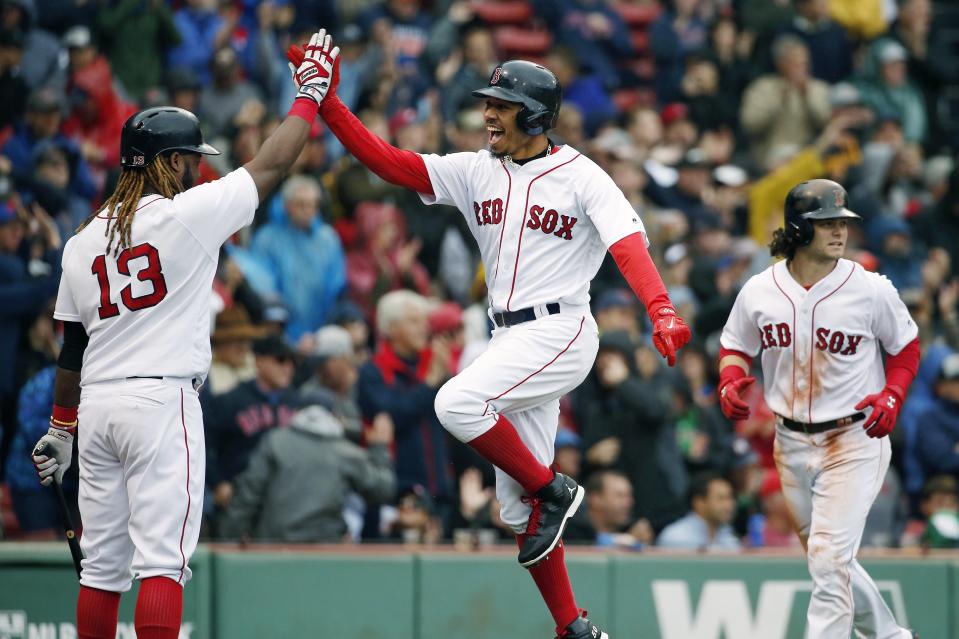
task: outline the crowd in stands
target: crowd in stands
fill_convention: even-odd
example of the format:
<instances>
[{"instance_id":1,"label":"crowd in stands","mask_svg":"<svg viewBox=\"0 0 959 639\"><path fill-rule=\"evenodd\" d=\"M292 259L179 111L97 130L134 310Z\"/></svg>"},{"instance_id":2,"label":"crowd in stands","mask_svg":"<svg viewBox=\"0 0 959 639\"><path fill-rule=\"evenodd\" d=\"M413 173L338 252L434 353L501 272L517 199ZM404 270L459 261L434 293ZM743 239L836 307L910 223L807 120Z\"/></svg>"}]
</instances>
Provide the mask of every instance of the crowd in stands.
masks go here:
<instances>
[{"instance_id":1,"label":"crowd in stands","mask_svg":"<svg viewBox=\"0 0 959 639\"><path fill-rule=\"evenodd\" d=\"M693 327L693 340L671 370L651 346L645 314L608 258L590 291L602 338L593 371L562 403L555 465L587 486L588 498L569 528L568 541L634 550L650 546L707 550L797 546L772 457L775 420L756 383L747 395L752 417L732 424L720 412L716 396L718 337L741 284L771 263L766 244L782 220L784 194L802 180L825 176L843 184L863 222L850 228L848 257L892 280L919 326L924 360L893 434L894 461L866 527L865 546L958 547L959 528L959 10L955 3L920 0L0 0L0 412L4 534L8 538L51 538L59 529L53 496L38 483L27 452L47 427L60 337L52 314L63 244L110 193L118 175L120 125L138 108L169 103L196 112L208 140L224 154L204 157L203 179L213 180L248 161L294 99L284 51L324 25L342 50L339 95L369 129L397 146L426 154L479 150L487 144L484 117L470 91L486 84L498 61L518 57L544 62L564 87L564 104L551 139L584 152L608 172L644 220L654 257L678 311ZM481 546L511 537L500 522L491 468L443 430L432 408L437 389L481 353L491 329L479 255L459 210L425 206L416 194L384 182L364 169L318 121L288 180L260 206L255 222L225 245L210 300L213 363L202 393L208 457L204 539L283 542L393 541ZM64 486L76 500L76 464Z\"/></svg>"}]
</instances>

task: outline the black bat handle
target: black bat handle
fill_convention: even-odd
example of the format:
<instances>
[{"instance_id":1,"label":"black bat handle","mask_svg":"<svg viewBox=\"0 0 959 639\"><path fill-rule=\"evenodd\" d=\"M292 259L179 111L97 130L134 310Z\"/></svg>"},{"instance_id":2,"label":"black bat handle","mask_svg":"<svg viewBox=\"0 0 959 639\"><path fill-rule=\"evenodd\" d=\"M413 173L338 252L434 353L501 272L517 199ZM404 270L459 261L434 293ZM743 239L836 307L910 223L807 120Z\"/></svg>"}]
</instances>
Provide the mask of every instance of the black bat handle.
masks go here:
<instances>
[{"instance_id":1,"label":"black bat handle","mask_svg":"<svg viewBox=\"0 0 959 639\"><path fill-rule=\"evenodd\" d=\"M56 495L61 518L64 523L65 533L78 579L81 577L81 563L83 556L63 491L60 483L55 478L52 484Z\"/></svg>"}]
</instances>

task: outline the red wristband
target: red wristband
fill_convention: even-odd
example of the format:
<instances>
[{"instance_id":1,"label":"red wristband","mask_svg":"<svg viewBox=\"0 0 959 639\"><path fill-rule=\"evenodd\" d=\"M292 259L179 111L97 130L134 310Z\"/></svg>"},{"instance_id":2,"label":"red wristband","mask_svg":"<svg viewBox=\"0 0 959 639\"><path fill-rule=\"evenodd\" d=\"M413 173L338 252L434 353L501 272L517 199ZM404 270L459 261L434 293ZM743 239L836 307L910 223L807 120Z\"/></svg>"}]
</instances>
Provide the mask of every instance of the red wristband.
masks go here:
<instances>
[{"instance_id":1,"label":"red wristband","mask_svg":"<svg viewBox=\"0 0 959 639\"><path fill-rule=\"evenodd\" d=\"M319 108L316 102L308 98L302 97L294 100L293 104L288 112L288 116L294 116L299 117L311 125L316 117Z\"/></svg>"},{"instance_id":2,"label":"red wristband","mask_svg":"<svg viewBox=\"0 0 959 639\"><path fill-rule=\"evenodd\" d=\"M728 384L742 378L746 377L747 373L737 364L730 364L723 368L720 373L720 377L719 388L722 389Z\"/></svg>"},{"instance_id":3,"label":"red wristband","mask_svg":"<svg viewBox=\"0 0 959 639\"><path fill-rule=\"evenodd\" d=\"M76 429L77 423L78 407L65 407L54 404L52 408L52 412L50 420L52 426L65 429Z\"/></svg>"}]
</instances>

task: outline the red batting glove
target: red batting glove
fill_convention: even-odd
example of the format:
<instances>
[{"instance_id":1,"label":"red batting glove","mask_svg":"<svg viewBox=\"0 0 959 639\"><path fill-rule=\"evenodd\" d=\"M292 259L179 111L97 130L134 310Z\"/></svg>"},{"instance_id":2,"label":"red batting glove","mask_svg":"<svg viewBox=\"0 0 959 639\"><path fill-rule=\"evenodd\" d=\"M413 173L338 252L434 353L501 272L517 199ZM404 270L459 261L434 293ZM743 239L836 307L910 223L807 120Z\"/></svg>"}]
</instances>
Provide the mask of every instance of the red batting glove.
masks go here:
<instances>
[{"instance_id":1,"label":"red batting glove","mask_svg":"<svg viewBox=\"0 0 959 639\"><path fill-rule=\"evenodd\" d=\"M729 419L735 421L741 421L749 418L750 414L749 406L742 400L741 395L743 391L755 381L755 377L749 376L736 379L725 384L720 391L720 405L722 413Z\"/></svg>"},{"instance_id":2,"label":"red batting glove","mask_svg":"<svg viewBox=\"0 0 959 639\"><path fill-rule=\"evenodd\" d=\"M867 435L874 438L881 438L890 434L894 428L903 399L902 389L894 385L887 385L881 392L867 396L854 407L857 411L872 406L872 412L866 420L863 425Z\"/></svg>"},{"instance_id":3,"label":"red batting glove","mask_svg":"<svg viewBox=\"0 0 959 639\"><path fill-rule=\"evenodd\" d=\"M300 45L292 44L287 49L286 56L290 64L291 71L296 83L296 71L302 63L305 57L305 49L307 44ZM339 56L334 61L332 75L329 88L323 101L326 102L335 94L339 81ZM299 87L297 82L297 88Z\"/></svg>"},{"instance_id":4,"label":"red batting glove","mask_svg":"<svg viewBox=\"0 0 959 639\"><path fill-rule=\"evenodd\" d=\"M669 366L674 366L676 359L676 352L688 343L691 338L691 331L682 318L677 315L675 309L670 306L664 306L655 311L651 317L653 324L652 340L655 347L666 360Z\"/></svg>"}]
</instances>

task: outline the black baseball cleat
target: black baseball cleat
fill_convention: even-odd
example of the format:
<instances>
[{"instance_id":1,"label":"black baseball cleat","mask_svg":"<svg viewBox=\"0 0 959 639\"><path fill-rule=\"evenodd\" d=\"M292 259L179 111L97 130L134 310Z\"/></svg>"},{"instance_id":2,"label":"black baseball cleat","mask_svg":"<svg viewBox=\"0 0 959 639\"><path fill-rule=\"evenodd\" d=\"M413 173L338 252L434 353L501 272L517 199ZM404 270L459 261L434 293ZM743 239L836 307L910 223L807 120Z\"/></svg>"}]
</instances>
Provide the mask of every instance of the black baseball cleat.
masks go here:
<instances>
[{"instance_id":1,"label":"black baseball cleat","mask_svg":"<svg viewBox=\"0 0 959 639\"><path fill-rule=\"evenodd\" d=\"M526 538L519 553L518 560L523 567L528 568L543 560L557 545L560 541L568 520L574 515L584 498L585 490L569 477L557 472L552 481L542 488L533 496L526 499L532 508L526 532Z\"/></svg>"},{"instance_id":2,"label":"black baseball cleat","mask_svg":"<svg viewBox=\"0 0 959 639\"><path fill-rule=\"evenodd\" d=\"M583 611L581 616L568 625L556 639L609 639L609 635L594 624L585 616L587 612Z\"/></svg>"}]
</instances>

